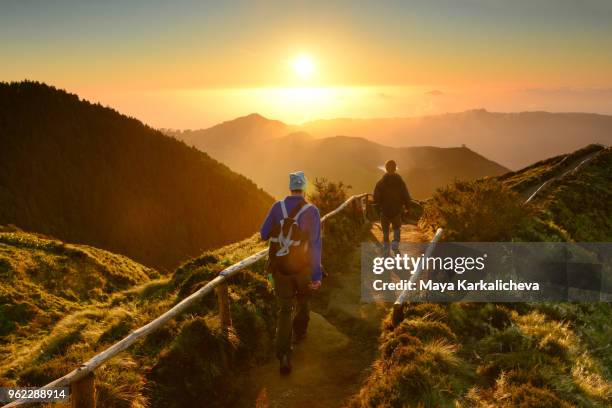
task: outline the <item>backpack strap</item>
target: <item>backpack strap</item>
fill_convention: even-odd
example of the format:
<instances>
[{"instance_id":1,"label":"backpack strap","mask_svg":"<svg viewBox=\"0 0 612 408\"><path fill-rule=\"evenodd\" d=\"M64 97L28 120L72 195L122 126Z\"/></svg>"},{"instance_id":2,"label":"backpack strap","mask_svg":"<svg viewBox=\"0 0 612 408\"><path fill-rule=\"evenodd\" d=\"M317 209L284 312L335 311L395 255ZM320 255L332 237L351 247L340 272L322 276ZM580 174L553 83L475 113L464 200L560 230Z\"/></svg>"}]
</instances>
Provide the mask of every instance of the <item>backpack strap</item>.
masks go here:
<instances>
[{"instance_id":1,"label":"backpack strap","mask_svg":"<svg viewBox=\"0 0 612 408\"><path fill-rule=\"evenodd\" d=\"M286 207L285 202L284 200L280 200L280 202L283 218L288 218L288 215Z\"/></svg>"}]
</instances>

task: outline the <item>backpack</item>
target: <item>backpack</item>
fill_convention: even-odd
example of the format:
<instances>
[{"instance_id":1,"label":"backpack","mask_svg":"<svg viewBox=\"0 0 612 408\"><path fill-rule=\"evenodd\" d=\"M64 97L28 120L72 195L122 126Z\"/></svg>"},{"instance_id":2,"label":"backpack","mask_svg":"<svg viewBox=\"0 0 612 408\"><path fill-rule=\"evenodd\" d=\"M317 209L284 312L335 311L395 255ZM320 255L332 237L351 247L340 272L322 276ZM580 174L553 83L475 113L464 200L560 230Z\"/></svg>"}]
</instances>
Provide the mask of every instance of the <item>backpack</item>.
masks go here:
<instances>
[{"instance_id":1,"label":"backpack","mask_svg":"<svg viewBox=\"0 0 612 408\"><path fill-rule=\"evenodd\" d=\"M309 265L308 250L308 237L300 227L298 222L301 214L312 205L302 201L288 214L284 200L280 201L283 217L273 228L270 237L269 256L268 269L272 272L277 271L286 275L298 273Z\"/></svg>"}]
</instances>

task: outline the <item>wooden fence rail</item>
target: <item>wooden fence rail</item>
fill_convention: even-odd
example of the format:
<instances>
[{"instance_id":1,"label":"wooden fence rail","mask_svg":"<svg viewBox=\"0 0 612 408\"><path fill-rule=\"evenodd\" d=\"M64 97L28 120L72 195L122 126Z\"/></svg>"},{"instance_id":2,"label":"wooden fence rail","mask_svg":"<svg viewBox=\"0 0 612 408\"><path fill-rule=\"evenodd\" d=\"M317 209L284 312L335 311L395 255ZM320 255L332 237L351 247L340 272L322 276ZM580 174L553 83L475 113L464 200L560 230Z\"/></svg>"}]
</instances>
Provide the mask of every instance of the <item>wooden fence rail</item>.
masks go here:
<instances>
[{"instance_id":1,"label":"wooden fence rail","mask_svg":"<svg viewBox=\"0 0 612 408\"><path fill-rule=\"evenodd\" d=\"M96 355L71 372L59 378L40 388L45 389L71 386L71 407L95 407L95 393L94 370L110 359L128 348L138 340L163 326L167 322L183 312L190 306L211 292L216 290L218 300L221 325L227 329L231 326L231 317L230 312L227 279L246 267L254 264L267 256L269 250L265 249L256 253L225 269L216 277L204 286L146 325L135 330L124 338L100 353ZM367 193L352 196L337 208L321 218L321 223L340 212L352 203L361 204L361 211L367 211ZM2 408L11 408L31 404L31 401L20 399L3 406ZM357 211L357 207L352 207Z\"/></svg>"}]
</instances>

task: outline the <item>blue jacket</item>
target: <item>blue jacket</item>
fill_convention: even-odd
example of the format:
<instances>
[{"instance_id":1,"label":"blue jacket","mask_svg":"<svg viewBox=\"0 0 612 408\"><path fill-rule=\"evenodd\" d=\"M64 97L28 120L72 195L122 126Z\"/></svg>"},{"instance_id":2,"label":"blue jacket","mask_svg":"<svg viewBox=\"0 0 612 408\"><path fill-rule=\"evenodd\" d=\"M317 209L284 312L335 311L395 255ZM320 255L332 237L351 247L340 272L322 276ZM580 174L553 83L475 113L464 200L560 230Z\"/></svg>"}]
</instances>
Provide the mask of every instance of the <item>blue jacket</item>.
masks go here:
<instances>
[{"instance_id":1,"label":"blue jacket","mask_svg":"<svg viewBox=\"0 0 612 408\"><path fill-rule=\"evenodd\" d=\"M313 204L300 215L298 222L299 226L309 236L309 250L311 263L312 281L320 281L322 278L321 261L321 249L322 245L321 236L321 224L319 211ZM280 222L283 218L281 206L279 201L272 206L260 230L262 240L268 240L274 226ZM288 196L284 199L287 210L289 214L297 204L304 199L300 196Z\"/></svg>"}]
</instances>

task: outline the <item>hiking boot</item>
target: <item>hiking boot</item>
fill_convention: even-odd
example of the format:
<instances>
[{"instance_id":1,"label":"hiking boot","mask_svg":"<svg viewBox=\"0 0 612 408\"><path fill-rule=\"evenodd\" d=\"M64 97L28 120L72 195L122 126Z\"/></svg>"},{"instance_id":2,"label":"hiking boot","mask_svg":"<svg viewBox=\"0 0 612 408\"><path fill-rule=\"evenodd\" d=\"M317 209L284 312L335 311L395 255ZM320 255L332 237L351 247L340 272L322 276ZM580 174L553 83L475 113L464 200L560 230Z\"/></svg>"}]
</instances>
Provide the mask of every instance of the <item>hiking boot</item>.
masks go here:
<instances>
[{"instance_id":1,"label":"hiking boot","mask_svg":"<svg viewBox=\"0 0 612 408\"><path fill-rule=\"evenodd\" d=\"M400 249L399 246L399 241L395 241L395 239L391 244L391 251L393 252L394 256L401 255Z\"/></svg>"},{"instance_id":2,"label":"hiking boot","mask_svg":"<svg viewBox=\"0 0 612 408\"><path fill-rule=\"evenodd\" d=\"M306 336L306 333L300 334L295 334L294 332L292 340L292 344L296 345L301 343L305 340Z\"/></svg>"},{"instance_id":3,"label":"hiking boot","mask_svg":"<svg viewBox=\"0 0 612 408\"><path fill-rule=\"evenodd\" d=\"M288 355L284 354L280 359L280 366L279 370L281 375L287 375L291 373L292 368L290 360Z\"/></svg>"}]
</instances>

